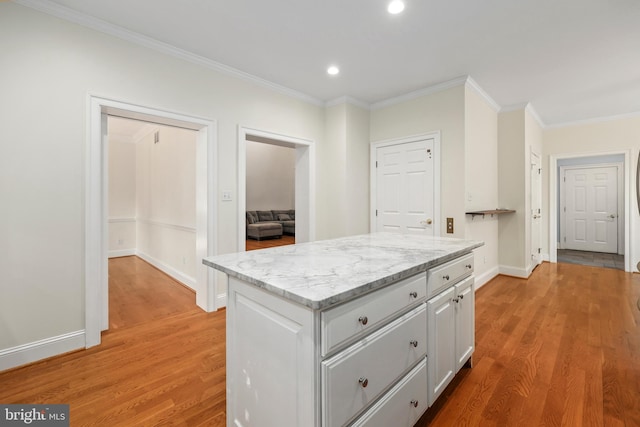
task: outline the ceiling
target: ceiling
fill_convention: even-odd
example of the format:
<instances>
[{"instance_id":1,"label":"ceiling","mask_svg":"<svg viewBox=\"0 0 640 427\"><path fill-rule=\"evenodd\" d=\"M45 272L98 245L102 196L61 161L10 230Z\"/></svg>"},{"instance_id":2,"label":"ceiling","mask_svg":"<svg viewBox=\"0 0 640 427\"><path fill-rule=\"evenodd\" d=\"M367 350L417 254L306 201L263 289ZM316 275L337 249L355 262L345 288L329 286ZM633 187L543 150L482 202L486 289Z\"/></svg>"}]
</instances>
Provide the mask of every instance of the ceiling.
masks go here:
<instances>
[{"instance_id":1,"label":"ceiling","mask_svg":"<svg viewBox=\"0 0 640 427\"><path fill-rule=\"evenodd\" d=\"M550 126L583 120L640 113L640 0L406 0L406 10L397 16L386 13L387 0L236 0L223 2L219 0L51 0L23 0L17 2L30 6L41 3L63 7L137 33L308 96L319 102L328 102L346 96L371 106L382 101L469 75L502 109L530 103L544 124ZM339 66L341 71L337 76L327 75L326 68L332 64Z\"/></svg>"}]
</instances>

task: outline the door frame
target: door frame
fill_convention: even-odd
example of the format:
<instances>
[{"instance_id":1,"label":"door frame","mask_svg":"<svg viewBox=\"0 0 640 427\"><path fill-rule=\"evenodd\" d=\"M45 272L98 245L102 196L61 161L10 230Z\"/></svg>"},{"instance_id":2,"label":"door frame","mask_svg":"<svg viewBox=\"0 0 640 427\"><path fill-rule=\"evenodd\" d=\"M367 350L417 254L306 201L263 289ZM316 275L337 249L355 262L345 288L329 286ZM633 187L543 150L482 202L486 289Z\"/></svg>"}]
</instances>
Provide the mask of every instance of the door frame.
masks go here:
<instances>
[{"instance_id":1,"label":"door frame","mask_svg":"<svg viewBox=\"0 0 640 427\"><path fill-rule=\"evenodd\" d=\"M296 234L295 239L297 243L315 241L316 220L315 216L316 208L315 202L316 198L315 169L316 160L315 145L313 140L286 135L238 125L238 178L238 195L237 199L238 219L237 237L238 239L237 252L245 252L246 230L246 144L248 135L254 137L261 142L296 149L295 186Z\"/></svg>"},{"instance_id":2,"label":"door frame","mask_svg":"<svg viewBox=\"0 0 640 427\"><path fill-rule=\"evenodd\" d=\"M587 153L555 154L549 154L549 196L548 200L549 204L549 261L557 264L558 234L558 193L557 189L559 177L558 166L558 160L576 158L612 155L624 155L623 187L624 199L624 234L629 237L625 238L624 247L624 258L625 272L632 272L631 261L635 256L631 252L631 244L632 236L635 236L634 223L631 219L631 200L630 196L631 192L632 172L630 167L631 163L631 150L620 150L618 151Z\"/></svg>"},{"instance_id":3,"label":"door frame","mask_svg":"<svg viewBox=\"0 0 640 427\"><path fill-rule=\"evenodd\" d=\"M566 212L559 208L565 205L566 191L566 182L561 181L567 170L576 169L592 169L602 167L617 167L617 178L616 192L617 206L616 206L618 217L616 234L617 242L617 246L616 253L619 254L624 246L619 243L626 240L624 233L624 221L620 221L620 213L624 214L626 219L626 213L624 213L624 189L621 184L623 180L624 163L593 163L595 164L573 165L564 165L559 167L558 183L560 183L559 202L560 204L558 208L560 211L559 223L560 234L558 238L559 249L565 249L565 243L562 238L566 233Z\"/></svg>"},{"instance_id":4,"label":"door frame","mask_svg":"<svg viewBox=\"0 0 640 427\"><path fill-rule=\"evenodd\" d=\"M85 308L85 348L101 344L101 331L108 329L108 146L106 116L110 114L122 117L152 122L170 126L177 126L198 131L196 146L196 258L202 258L217 254L216 241L217 231L215 219L217 194L215 165L217 160L217 121L195 116L148 107L133 103L88 94L87 103L87 133L85 147L85 252L84 268ZM205 311L216 311L217 286L215 277L205 265L199 263L196 275L196 304Z\"/></svg>"},{"instance_id":5,"label":"door frame","mask_svg":"<svg viewBox=\"0 0 640 427\"><path fill-rule=\"evenodd\" d=\"M441 135L440 130L428 133L415 135L399 138L395 138L371 142L370 149L370 232L376 232L377 181L376 164L378 148L415 142L427 139L434 139L434 175L433 179L434 185L434 236L440 236L441 224L441 188L440 174L441 160Z\"/></svg>"}]
</instances>

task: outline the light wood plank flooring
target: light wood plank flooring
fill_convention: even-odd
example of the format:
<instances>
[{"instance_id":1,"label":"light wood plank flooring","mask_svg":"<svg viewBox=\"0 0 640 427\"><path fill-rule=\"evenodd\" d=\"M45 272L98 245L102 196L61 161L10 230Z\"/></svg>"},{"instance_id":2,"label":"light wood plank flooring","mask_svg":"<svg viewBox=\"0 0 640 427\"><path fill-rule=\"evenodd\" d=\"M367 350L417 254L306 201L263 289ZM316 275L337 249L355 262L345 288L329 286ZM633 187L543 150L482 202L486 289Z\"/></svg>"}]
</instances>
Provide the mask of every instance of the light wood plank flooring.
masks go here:
<instances>
[{"instance_id":1,"label":"light wood plank flooring","mask_svg":"<svg viewBox=\"0 0 640 427\"><path fill-rule=\"evenodd\" d=\"M477 291L476 314L476 350L473 369L464 369L435 405L416 426L640 426L640 311L636 303L640 295L640 276L612 269L545 263L537 268L529 280L500 276ZM196 308L185 308L171 313L173 303L169 300L166 317L121 326L104 334L102 346L54 358L22 368L0 373L0 403L70 403L72 426L225 426L225 311L207 314ZM152 281L159 287L164 280L157 278ZM184 290L171 284L177 295Z\"/></svg>"},{"instance_id":2,"label":"light wood plank flooring","mask_svg":"<svg viewBox=\"0 0 640 427\"><path fill-rule=\"evenodd\" d=\"M246 251L261 249L280 246L289 245L295 244L295 236L284 235L280 238L276 239L265 239L260 241L252 239L246 239Z\"/></svg>"}]
</instances>

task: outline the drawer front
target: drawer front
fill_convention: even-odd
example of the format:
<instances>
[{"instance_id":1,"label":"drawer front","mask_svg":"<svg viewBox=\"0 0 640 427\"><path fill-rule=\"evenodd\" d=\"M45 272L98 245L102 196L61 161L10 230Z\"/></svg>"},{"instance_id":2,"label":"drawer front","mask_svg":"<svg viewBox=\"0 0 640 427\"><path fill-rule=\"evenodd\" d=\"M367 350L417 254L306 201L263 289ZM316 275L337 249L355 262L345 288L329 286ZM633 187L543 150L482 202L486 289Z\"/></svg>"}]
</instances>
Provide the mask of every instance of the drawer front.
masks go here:
<instances>
[{"instance_id":1,"label":"drawer front","mask_svg":"<svg viewBox=\"0 0 640 427\"><path fill-rule=\"evenodd\" d=\"M426 304L421 305L383 328L364 338L347 349L322 363L321 372L322 378L323 427L341 427L377 398L404 373L426 356L427 325Z\"/></svg>"},{"instance_id":2,"label":"drawer front","mask_svg":"<svg viewBox=\"0 0 640 427\"><path fill-rule=\"evenodd\" d=\"M474 258L473 254L469 254L429 270L427 274L428 298L432 297L444 289L455 284L459 280L473 273L474 269Z\"/></svg>"},{"instance_id":3,"label":"drawer front","mask_svg":"<svg viewBox=\"0 0 640 427\"><path fill-rule=\"evenodd\" d=\"M427 289L426 273L419 274L390 285L374 292L323 312L321 316L321 355L325 356L338 348L375 329L401 311L426 299Z\"/></svg>"},{"instance_id":4,"label":"drawer front","mask_svg":"<svg viewBox=\"0 0 640 427\"><path fill-rule=\"evenodd\" d=\"M415 368L400 381L397 385L360 417L349 427L413 427L418 420L428 408L427 395L427 362L424 358Z\"/></svg>"}]
</instances>

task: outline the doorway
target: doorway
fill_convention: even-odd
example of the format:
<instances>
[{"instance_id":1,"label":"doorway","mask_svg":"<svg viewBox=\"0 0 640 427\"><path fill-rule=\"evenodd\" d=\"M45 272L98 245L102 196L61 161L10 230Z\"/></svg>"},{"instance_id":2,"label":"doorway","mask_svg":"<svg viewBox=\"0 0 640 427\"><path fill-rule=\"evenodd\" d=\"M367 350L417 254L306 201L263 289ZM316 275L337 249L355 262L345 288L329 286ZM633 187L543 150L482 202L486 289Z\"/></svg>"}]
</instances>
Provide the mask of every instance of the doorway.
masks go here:
<instances>
[{"instance_id":1,"label":"doorway","mask_svg":"<svg viewBox=\"0 0 640 427\"><path fill-rule=\"evenodd\" d=\"M385 231L440 236L440 133L433 133L406 138L372 143L370 151L371 163L371 216L370 225L372 231Z\"/></svg>"},{"instance_id":2,"label":"doorway","mask_svg":"<svg viewBox=\"0 0 640 427\"><path fill-rule=\"evenodd\" d=\"M108 127L107 116L111 115L158 124L180 127L197 131L196 156L196 258L200 259L215 254L215 237L216 233L214 217L217 192L214 177L214 169L216 157L216 125L214 121L186 115L93 96L89 96L88 136L86 149L85 250L85 347L90 347L100 344L101 338L100 333L108 328L108 237L107 230L108 182L107 177ZM206 266L199 264L196 274L196 304L206 311L216 311L216 291L215 274L210 274Z\"/></svg>"},{"instance_id":3,"label":"doorway","mask_svg":"<svg viewBox=\"0 0 640 427\"><path fill-rule=\"evenodd\" d=\"M629 192L631 175L628 166L630 162L630 151L608 153L563 155L550 155L549 192L549 244L550 252L549 257L551 262L568 262L586 265L595 265L619 268L622 260L625 271L632 271L629 258L630 244L629 239L624 237L630 235L630 204ZM589 169L612 166L617 166L617 188L616 192L617 216L617 233L614 233L617 240L615 254L588 251L583 248L576 253L565 252L574 250L565 248L565 237L577 236L579 240L587 235L586 219L577 218L571 211L566 215L565 208L569 211L573 209L570 204L575 204L579 208L587 205L586 196L581 195L583 191L591 191L591 204L595 199L593 184L586 187L590 190L578 190L576 194L572 194L569 206L565 206L564 193L564 170L575 169ZM599 231L594 229L593 233L599 233L598 239L602 240L605 225L603 222ZM571 224L573 228L567 236L567 216L571 222L578 222ZM591 178L585 177L579 177L579 182L586 182ZM597 191L603 192L604 188Z\"/></svg>"},{"instance_id":4,"label":"doorway","mask_svg":"<svg viewBox=\"0 0 640 427\"><path fill-rule=\"evenodd\" d=\"M239 126L238 133L238 213L237 252L245 251L246 234L247 188L247 141L258 142L288 148L295 149L295 187L294 191L295 207L295 243L315 241L315 143L311 140L255 129Z\"/></svg>"}]
</instances>

